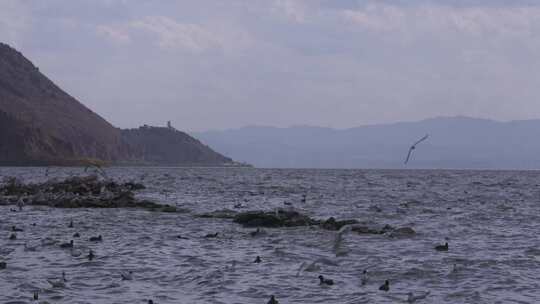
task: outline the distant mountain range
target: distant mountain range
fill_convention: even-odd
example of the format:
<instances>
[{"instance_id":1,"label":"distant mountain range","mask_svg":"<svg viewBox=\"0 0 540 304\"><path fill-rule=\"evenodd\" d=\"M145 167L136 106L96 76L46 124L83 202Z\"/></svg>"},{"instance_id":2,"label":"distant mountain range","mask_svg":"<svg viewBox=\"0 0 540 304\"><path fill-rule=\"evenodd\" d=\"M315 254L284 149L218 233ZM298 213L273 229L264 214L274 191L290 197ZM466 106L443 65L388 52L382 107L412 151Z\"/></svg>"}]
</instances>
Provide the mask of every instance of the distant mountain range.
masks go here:
<instances>
[{"instance_id":1,"label":"distant mountain range","mask_svg":"<svg viewBox=\"0 0 540 304\"><path fill-rule=\"evenodd\" d=\"M414 122L403 122L391 124L373 125L340 130L328 128L302 126L298 127L282 128L254 126L231 130L202 132L192 134L214 149L230 156L236 160L250 163L258 167L309 168L462 168L485 169L540 169L540 120L531 120L503 122L465 117L440 117ZM409 163L404 166L404 161L410 145L426 134L430 134L429 139L417 146Z\"/></svg>"},{"instance_id":2,"label":"distant mountain range","mask_svg":"<svg viewBox=\"0 0 540 304\"><path fill-rule=\"evenodd\" d=\"M145 126L138 129L122 130L115 127L62 90L44 75L27 59L19 52L7 45L0 43L0 165L82 165L99 162L115 164L148 165L227 165L234 164L231 159L217 153L185 133L169 127L153 127Z\"/></svg>"},{"instance_id":3,"label":"distant mountain range","mask_svg":"<svg viewBox=\"0 0 540 304\"><path fill-rule=\"evenodd\" d=\"M464 168L487 169L540 169L540 120L502 122L464 117L442 117L413 122L365 126L342 130L307 126L283 128L253 126L233 130L192 133L210 147L185 133L170 127L158 127L144 126L137 129L122 130L115 127L54 84L20 53L7 45L0 43L0 165L80 165L95 161L116 164L141 165L212 165L239 165L211 148L240 161L260 167L295 168ZM427 133L431 136L413 152L411 161L407 165L403 163L410 145Z\"/></svg>"}]
</instances>

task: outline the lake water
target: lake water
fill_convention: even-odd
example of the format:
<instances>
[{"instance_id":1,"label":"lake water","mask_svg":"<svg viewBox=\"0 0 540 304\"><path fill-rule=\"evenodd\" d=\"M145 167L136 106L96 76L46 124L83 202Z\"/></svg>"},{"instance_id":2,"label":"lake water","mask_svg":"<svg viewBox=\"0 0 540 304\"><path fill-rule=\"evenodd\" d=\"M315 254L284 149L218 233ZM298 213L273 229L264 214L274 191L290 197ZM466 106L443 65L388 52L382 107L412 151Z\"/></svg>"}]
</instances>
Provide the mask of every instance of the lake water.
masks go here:
<instances>
[{"instance_id":1,"label":"lake water","mask_svg":"<svg viewBox=\"0 0 540 304\"><path fill-rule=\"evenodd\" d=\"M148 187L137 196L186 208L186 213L159 213L140 210L112 209L53 209L45 207L26 207L23 212L10 212L10 207L0 207L0 261L7 261L7 268L0 271L0 303L35 303L32 299L33 292L39 290L40 301L52 303L146 303L150 298L156 303L267 303L272 293L280 303L406 303L408 291L417 294L429 291L431 295L416 303L539 303L540 297L540 173L532 171L439 171L343 170L283 170L240 168L109 168L106 173L115 179L141 182ZM397 227L411 227L417 232L415 236L399 238L386 235L362 235L352 232L344 234L338 257L332 248L337 233L316 227L265 229L266 234L254 238L248 233L255 229L246 229L228 219L208 219L195 217L200 213L223 209L240 210L273 210L279 207L294 208L315 218L356 219L367 226L380 227L387 224ZM50 169L47 174L44 168L0 168L0 176L16 176L26 181L37 181L85 173L79 168ZM82 236L75 239L75 248L83 253L78 257L44 240L69 241L76 231ZM47 279L60 277L63 270L68 280L65 288L52 288ZM318 271L298 271L302 263L315 262L321 267ZM334 280L334 286L319 286L319 274ZM13 224L25 230L17 233L17 240L8 240ZM363 286L359 283L363 269L369 270L369 282ZM448 241L450 248L448 252L435 251L434 246ZM390 292L384 292L377 289L387 278L390 282ZM133 271L133 280L121 280L121 271ZM88 242L88 237L102 235L103 243ZM84 257L91 248L97 257L91 262ZM218 238L204 238L205 234L219 232ZM34 251L25 250L24 243L36 247ZM67 227L70 220L74 221L74 228ZM252 263L260 255L262 263Z\"/></svg>"}]
</instances>

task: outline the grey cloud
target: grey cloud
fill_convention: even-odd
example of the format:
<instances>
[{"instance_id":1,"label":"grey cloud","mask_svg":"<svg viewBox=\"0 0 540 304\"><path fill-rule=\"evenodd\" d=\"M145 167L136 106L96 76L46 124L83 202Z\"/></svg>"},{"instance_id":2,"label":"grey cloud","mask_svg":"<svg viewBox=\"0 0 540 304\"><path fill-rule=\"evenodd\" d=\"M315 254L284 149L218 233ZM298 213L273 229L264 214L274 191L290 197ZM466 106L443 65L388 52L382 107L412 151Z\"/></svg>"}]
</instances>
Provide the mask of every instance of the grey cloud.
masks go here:
<instances>
[{"instance_id":1,"label":"grey cloud","mask_svg":"<svg viewBox=\"0 0 540 304\"><path fill-rule=\"evenodd\" d=\"M112 0L88 1L6 1L0 2L0 40L14 44L58 84L116 125L129 128L143 123L162 124L168 119L181 129L198 130L259 124L281 126L308 124L337 127L349 127L370 123L412 120L441 115L467 115L507 120L539 117L537 84L540 79L540 6L528 1L417 1L242 0L232 1L116 1Z\"/></svg>"}]
</instances>

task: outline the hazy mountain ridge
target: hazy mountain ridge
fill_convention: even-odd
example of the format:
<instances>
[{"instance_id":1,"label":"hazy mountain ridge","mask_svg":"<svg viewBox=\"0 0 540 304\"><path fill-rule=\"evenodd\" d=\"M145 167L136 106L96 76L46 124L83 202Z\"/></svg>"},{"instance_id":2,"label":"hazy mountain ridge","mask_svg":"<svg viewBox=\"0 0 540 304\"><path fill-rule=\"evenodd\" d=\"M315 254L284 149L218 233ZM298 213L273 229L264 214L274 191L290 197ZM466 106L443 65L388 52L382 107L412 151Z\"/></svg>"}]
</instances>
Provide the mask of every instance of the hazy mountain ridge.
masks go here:
<instances>
[{"instance_id":1,"label":"hazy mountain ridge","mask_svg":"<svg viewBox=\"0 0 540 304\"><path fill-rule=\"evenodd\" d=\"M197 164L216 165L232 162L231 160L216 153L196 140L187 138L185 133L179 132L172 133L164 128L157 128L151 133L155 136L151 141L154 145L163 145L170 148L166 151L156 149L146 150L140 149L149 137L141 135L139 139L129 136L130 141L125 140L124 134L130 131L123 131L115 127L54 84L35 66L19 52L7 45L0 42L0 165L69 165L80 164L90 160L99 160L111 163L150 164L157 165L190 165L194 159ZM164 164L159 160L167 160ZM172 141L176 145L169 145Z\"/></svg>"},{"instance_id":2,"label":"hazy mountain ridge","mask_svg":"<svg viewBox=\"0 0 540 304\"><path fill-rule=\"evenodd\" d=\"M286 128L262 127L246 127L233 130L192 133L211 147L240 161L245 161L260 167L303 167L326 168L474 168L531 169L540 168L540 144L537 140L540 129L540 120L530 120L503 122L465 117L440 117L414 122L404 122L389 124L371 125L341 130L328 128L302 126ZM403 163L409 147L416 140L426 134L430 134L430 138L415 150L411 161L406 167Z\"/></svg>"}]
</instances>

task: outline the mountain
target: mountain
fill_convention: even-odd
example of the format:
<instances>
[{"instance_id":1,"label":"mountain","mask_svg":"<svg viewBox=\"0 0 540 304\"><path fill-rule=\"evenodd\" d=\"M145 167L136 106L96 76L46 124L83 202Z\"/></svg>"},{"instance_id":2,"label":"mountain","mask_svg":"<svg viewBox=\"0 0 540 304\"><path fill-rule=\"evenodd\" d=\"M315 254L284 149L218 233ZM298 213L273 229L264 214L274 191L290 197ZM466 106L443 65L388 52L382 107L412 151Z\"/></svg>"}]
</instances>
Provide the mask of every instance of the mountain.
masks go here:
<instances>
[{"instance_id":1,"label":"mountain","mask_svg":"<svg viewBox=\"0 0 540 304\"><path fill-rule=\"evenodd\" d=\"M259 167L353 168L463 168L486 169L540 169L540 141L537 140L540 129L540 120L534 120L503 122L465 117L439 117L416 122L406 122L365 126L342 130L316 127L303 127L278 128L270 127L246 127L234 130L202 132L193 134L213 148L234 158L239 161L245 161ZM430 134L428 140L420 144L414 152L411 160L408 165L403 165L409 146L426 134Z\"/></svg>"},{"instance_id":2,"label":"mountain","mask_svg":"<svg viewBox=\"0 0 540 304\"><path fill-rule=\"evenodd\" d=\"M230 159L220 155L183 133L157 129L153 131L154 137L148 136L146 132L123 131L115 127L54 84L35 66L19 52L7 45L0 43L0 165L75 165L97 160L111 163L184 165L191 164L195 159L197 164L214 165L230 163ZM168 147L167 152L159 150L158 146ZM145 149L149 142L153 145L153 149Z\"/></svg>"},{"instance_id":3,"label":"mountain","mask_svg":"<svg viewBox=\"0 0 540 304\"><path fill-rule=\"evenodd\" d=\"M5 44L0 44L0 114L2 118L2 127L0 131L0 163L7 164L30 164L53 163L81 158L93 158L111 161L118 159L126 152L120 142L120 131L59 88L39 71L33 64L20 53ZM15 141L6 141L10 137Z\"/></svg>"},{"instance_id":4,"label":"mountain","mask_svg":"<svg viewBox=\"0 0 540 304\"><path fill-rule=\"evenodd\" d=\"M140 153L137 160L142 163L149 164L176 165L174 164L195 165L209 165L213 164L217 165L222 164L232 163L231 159L225 157L202 144L196 139L183 132L177 130L171 127L159 127L143 126L137 129L122 130L121 133L123 141ZM177 152L182 150L182 154Z\"/></svg>"}]
</instances>

